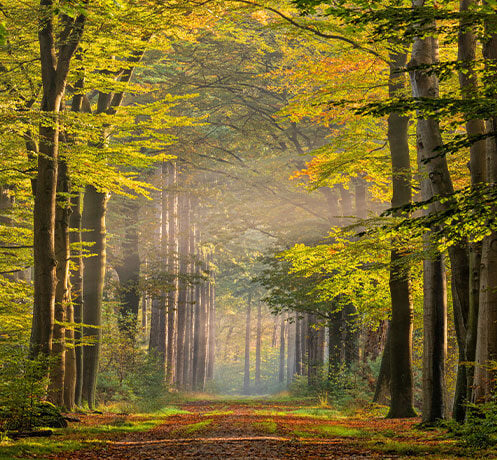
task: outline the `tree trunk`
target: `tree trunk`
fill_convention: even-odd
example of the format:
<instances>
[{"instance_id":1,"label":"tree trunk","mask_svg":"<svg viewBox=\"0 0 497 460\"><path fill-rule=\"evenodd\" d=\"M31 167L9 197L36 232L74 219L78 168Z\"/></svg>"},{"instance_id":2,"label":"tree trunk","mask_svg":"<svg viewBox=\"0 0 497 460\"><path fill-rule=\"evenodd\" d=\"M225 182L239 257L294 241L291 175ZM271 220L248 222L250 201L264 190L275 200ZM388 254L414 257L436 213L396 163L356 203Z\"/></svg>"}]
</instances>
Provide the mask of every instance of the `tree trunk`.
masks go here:
<instances>
[{"instance_id":1,"label":"tree trunk","mask_svg":"<svg viewBox=\"0 0 497 460\"><path fill-rule=\"evenodd\" d=\"M214 376L215 349L216 341L215 335L216 333L216 319L215 296L215 286L213 278L212 267L211 265L211 271L210 275L211 279L208 285L209 307L209 316L208 347L208 353L207 376L207 380L212 380ZM211 255L211 263L212 261L212 253Z\"/></svg>"},{"instance_id":2,"label":"tree trunk","mask_svg":"<svg viewBox=\"0 0 497 460\"><path fill-rule=\"evenodd\" d=\"M84 267L83 320L85 326L83 330L85 342L91 341L91 345L85 345L83 351L84 360L83 369L83 389L82 396L92 410L95 405L95 395L102 333L101 328L102 299L104 286L106 265L106 237L105 218L109 194L97 191L95 187L88 185L85 190L83 213L83 241L89 243L94 243L90 249L92 256L86 258Z\"/></svg>"},{"instance_id":3,"label":"tree trunk","mask_svg":"<svg viewBox=\"0 0 497 460\"><path fill-rule=\"evenodd\" d=\"M284 316L285 315L281 315L280 332L280 339L279 362L279 377L278 379L279 383L284 383L285 379L285 336L286 322Z\"/></svg>"},{"instance_id":4,"label":"tree trunk","mask_svg":"<svg viewBox=\"0 0 497 460\"><path fill-rule=\"evenodd\" d=\"M175 163L166 163L168 180L167 206L168 212L168 222L167 237L168 241L167 262L167 267L168 273L171 278L171 286L166 296L167 304L167 335L166 358L166 382L172 386L175 376L176 339L177 331L178 286L178 196L176 188L177 184L177 171Z\"/></svg>"},{"instance_id":5,"label":"tree trunk","mask_svg":"<svg viewBox=\"0 0 497 460\"><path fill-rule=\"evenodd\" d=\"M190 225L189 216L189 197L183 192L179 197L178 213L179 227L179 231L178 238L179 242L178 253L178 269L179 273L178 288L177 317L176 368L176 383L179 388L183 388L185 384L184 375L184 368L186 359L185 352L185 338L187 327L187 295L188 283L187 279L189 256L188 252L189 244L189 229Z\"/></svg>"},{"instance_id":6,"label":"tree trunk","mask_svg":"<svg viewBox=\"0 0 497 460\"><path fill-rule=\"evenodd\" d=\"M259 300L257 308L257 314L256 337L255 362L255 387L258 392L261 384L261 347L262 325L262 305Z\"/></svg>"},{"instance_id":7,"label":"tree trunk","mask_svg":"<svg viewBox=\"0 0 497 460\"><path fill-rule=\"evenodd\" d=\"M74 330L75 355L76 376L75 381L75 404L81 407L82 399L83 373L83 348L82 344L83 332L83 327L76 325L83 323L83 279L84 265L81 248L82 238L82 219L81 208L82 194L78 192L73 195L71 201L70 226L73 230L69 235L70 239L70 243L75 245L77 249L73 251L73 262L76 264L74 269L71 273L71 298L73 309L75 327Z\"/></svg>"},{"instance_id":8,"label":"tree trunk","mask_svg":"<svg viewBox=\"0 0 497 460\"><path fill-rule=\"evenodd\" d=\"M297 312L295 323L295 371L296 375L302 375L302 348L301 341L302 337L301 328L301 320L299 315Z\"/></svg>"},{"instance_id":9,"label":"tree trunk","mask_svg":"<svg viewBox=\"0 0 497 460\"><path fill-rule=\"evenodd\" d=\"M52 349L56 286L55 224L57 175L59 147L59 117L60 107L64 94L71 61L82 35L86 18L84 13L71 18L65 17L60 18L62 33L56 37L54 31L54 13L51 0L40 0L38 38L40 50L41 71L43 95L41 105L41 112L45 119L39 125L39 149L33 219L34 239L34 289L32 327L30 342L30 356L35 357L41 354L44 358L48 358ZM45 362L44 370L48 371L48 362Z\"/></svg>"},{"instance_id":10,"label":"tree trunk","mask_svg":"<svg viewBox=\"0 0 497 460\"><path fill-rule=\"evenodd\" d=\"M459 351L458 373L454 401L454 413L463 413L465 409L462 405L466 397L467 382L464 355L469 307L469 254L467 244L464 240L449 247L448 251L450 260L452 273L451 280L455 327ZM454 190L450 176L445 155L440 155L437 151L443 144L438 119L424 115L418 112L417 133L418 167L428 178L427 182L429 187L430 196L450 196ZM423 38L417 37L414 42L411 61L408 65L413 96L417 98L438 98L438 80L436 74L427 72L423 66L430 66L438 63L438 40L434 37L428 36ZM442 202L438 201L434 203L436 211L447 211L455 204L449 201ZM424 0L413 0L413 6L420 8L424 6ZM432 24L425 24L422 28L428 27Z\"/></svg>"},{"instance_id":11,"label":"tree trunk","mask_svg":"<svg viewBox=\"0 0 497 460\"><path fill-rule=\"evenodd\" d=\"M296 352L296 343L295 345L296 337L296 323L295 321L292 323L288 322L287 359L287 383L289 384L293 381L296 371Z\"/></svg>"},{"instance_id":12,"label":"tree trunk","mask_svg":"<svg viewBox=\"0 0 497 460\"><path fill-rule=\"evenodd\" d=\"M64 405L64 393L66 366L66 329L65 324L68 319L66 315L69 304L69 263L70 257L69 234L69 222L70 210L68 198L69 188L69 181L66 161L59 161L57 187L57 200L55 231L55 254L57 263L56 270L57 282L55 294L55 308L54 315L55 323L53 329L53 345L52 350L53 358L50 371L49 400L54 404L61 407Z\"/></svg>"},{"instance_id":13,"label":"tree trunk","mask_svg":"<svg viewBox=\"0 0 497 460\"><path fill-rule=\"evenodd\" d=\"M391 327L389 323L387 332L387 336L380 366L379 374L376 383L375 394L374 392L373 402L381 404L385 404L389 403L391 380L391 347L390 343L391 337Z\"/></svg>"},{"instance_id":14,"label":"tree trunk","mask_svg":"<svg viewBox=\"0 0 497 460\"><path fill-rule=\"evenodd\" d=\"M424 322L423 373L423 405L422 418L424 423L432 423L444 418L445 412L444 402L445 382L445 365L447 350L447 302L445 272L441 254L435 252L433 260L424 260L423 265L424 291Z\"/></svg>"},{"instance_id":15,"label":"tree trunk","mask_svg":"<svg viewBox=\"0 0 497 460\"><path fill-rule=\"evenodd\" d=\"M124 240L122 244L122 251L123 255L122 264L116 268L119 277L121 306L118 319L119 330L133 340L135 339L137 331L137 321L140 303L139 281L140 273L139 240L138 230L139 220L139 202L136 200L127 200L124 211L125 217L125 231Z\"/></svg>"},{"instance_id":16,"label":"tree trunk","mask_svg":"<svg viewBox=\"0 0 497 460\"><path fill-rule=\"evenodd\" d=\"M245 333L245 342L244 365L244 375L243 394L250 395L250 353L251 331L251 305L252 297L250 293L249 293L248 297L246 314Z\"/></svg>"}]
</instances>

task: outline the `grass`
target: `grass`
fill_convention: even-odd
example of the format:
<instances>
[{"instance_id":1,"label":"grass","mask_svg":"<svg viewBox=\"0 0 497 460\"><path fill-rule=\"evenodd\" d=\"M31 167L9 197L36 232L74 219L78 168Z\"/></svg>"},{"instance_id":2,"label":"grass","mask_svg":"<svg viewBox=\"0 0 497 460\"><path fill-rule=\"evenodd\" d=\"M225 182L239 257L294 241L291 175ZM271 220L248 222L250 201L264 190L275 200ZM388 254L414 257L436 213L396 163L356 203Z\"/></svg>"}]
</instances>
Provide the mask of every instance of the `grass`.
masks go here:
<instances>
[{"instance_id":1,"label":"grass","mask_svg":"<svg viewBox=\"0 0 497 460\"><path fill-rule=\"evenodd\" d=\"M283 411L277 410L254 410L254 415L266 416L287 417L306 417L318 419L334 419L343 418L343 414L335 410L331 409L326 409L318 407L305 407L294 410Z\"/></svg>"},{"instance_id":2,"label":"grass","mask_svg":"<svg viewBox=\"0 0 497 460\"><path fill-rule=\"evenodd\" d=\"M213 421L214 420L207 420L199 422L185 425L180 427L172 432L175 434L192 434L201 431L205 430Z\"/></svg>"},{"instance_id":3,"label":"grass","mask_svg":"<svg viewBox=\"0 0 497 460\"><path fill-rule=\"evenodd\" d=\"M104 444L108 441L92 437L96 435L115 433L125 433L150 430L163 422L163 418L154 418L136 421L120 418L107 424L94 426L78 427L74 427L63 429L53 429L54 433L52 437L46 438L28 438L15 441L11 440L6 440L0 443L0 459L3 460L22 457L23 456L37 456L77 450L83 448L90 448ZM65 436L71 436L64 440Z\"/></svg>"},{"instance_id":4,"label":"grass","mask_svg":"<svg viewBox=\"0 0 497 460\"><path fill-rule=\"evenodd\" d=\"M219 416L230 415L234 413L234 411L232 410L224 410L226 411L220 410L216 410L212 411L201 414L202 417Z\"/></svg>"},{"instance_id":5,"label":"grass","mask_svg":"<svg viewBox=\"0 0 497 460\"><path fill-rule=\"evenodd\" d=\"M85 448L90 448L106 444L108 440L98 438L107 434L115 434L148 431L163 423L165 418L174 415L188 413L175 407L165 407L153 414L129 417L124 415L118 415L113 419L105 424L90 426L74 425L68 428L53 429L54 434L48 438L26 438L15 441L7 438L0 441L0 460L4 460L16 458L26 458L26 456L41 456L63 452L68 452Z\"/></svg>"},{"instance_id":6,"label":"grass","mask_svg":"<svg viewBox=\"0 0 497 460\"><path fill-rule=\"evenodd\" d=\"M268 420L260 422L254 422L253 425L256 428L267 433L269 433L273 434L277 432L278 428L278 427L277 423L269 419Z\"/></svg>"}]
</instances>

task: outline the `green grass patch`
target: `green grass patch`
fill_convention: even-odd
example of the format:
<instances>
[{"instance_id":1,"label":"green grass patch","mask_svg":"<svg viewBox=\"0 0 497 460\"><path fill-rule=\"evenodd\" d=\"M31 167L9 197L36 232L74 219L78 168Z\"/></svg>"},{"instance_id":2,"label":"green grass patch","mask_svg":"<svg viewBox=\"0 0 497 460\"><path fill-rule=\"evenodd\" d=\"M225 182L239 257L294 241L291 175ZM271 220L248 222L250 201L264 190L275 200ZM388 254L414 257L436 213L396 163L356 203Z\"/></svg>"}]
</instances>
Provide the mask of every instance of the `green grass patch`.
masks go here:
<instances>
[{"instance_id":1,"label":"green grass patch","mask_svg":"<svg viewBox=\"0 0 497 460\"><path fill-rule=\"evenodd\" d=\"M273 434L277 432L278 428L278 427L277 423L272 420L268 419L268 420L260 422L254 422L253 425L256 428L267 433L269 433Z\"/></svg>"},{"instance_id":2,"label":"green grass patch","mask_svg":"<svg viewBox=\"0 0 497 460\"><path fill-rule=\"evenodd\" d=\"M360 438L369 434L364 431L344 426L340 425L320 425L315 428L318 432L331 437L345 437Z\"/></svg>"},{"instance_id":3,"label":"green grass patch","mask_svg":"<svg viewBox=\"0 0 497 460\"><path fill-rule=\"evenodd\" d=\"M207 420L199 422L182 426L172 432L175 434L192 434L201 431L205 430L213 421L214 420Z\"/></svg>"},{"instance_id":4,"label":"green grass patch","mask_svg":"<svg viewBox=\"0 0 497 460\"><path fill-rule=\"evenodd\" d=\"M72 451L85 448L92 448L96 446L106 444L107 440L97 439L96 435L102 435L110 433L127 433L132 432L147 431L163 423L165 417L155 417L144 420L135 420L124 417L117 417L105 425L85 426L72 426L68 428L53 430L53 436L48 438L28 438L15 441L7 439L0 442L0 460L4 460L18 458L22 458L26 456L42 456L56 453ZM63 439L70 434L71 439Z\"/></svg>"},{"instance_id":5,"label":"green grass patch","mask_svg":"<svg viewBox=\"0 0 497 460\"><path fill-rule=\"evenodd\" d=\"M216 410L212 411L201 414L202 417L218 416L229 415L233 414L235 412L232 410L224 410L226 411L220 410Z\"/></svg>"},{"instance_id":6,"label":"green grass patch","mask_svg":"<svg viewBox=\"0 0 497 460\"><path fill-rule=\"evenodd\" d=\"M289 412L289 415L297 416L302 417L308 417L320 419L331 419L344 418L340 412L336 410L317 407L302 408Z\"/></svg>"}]
</instances>

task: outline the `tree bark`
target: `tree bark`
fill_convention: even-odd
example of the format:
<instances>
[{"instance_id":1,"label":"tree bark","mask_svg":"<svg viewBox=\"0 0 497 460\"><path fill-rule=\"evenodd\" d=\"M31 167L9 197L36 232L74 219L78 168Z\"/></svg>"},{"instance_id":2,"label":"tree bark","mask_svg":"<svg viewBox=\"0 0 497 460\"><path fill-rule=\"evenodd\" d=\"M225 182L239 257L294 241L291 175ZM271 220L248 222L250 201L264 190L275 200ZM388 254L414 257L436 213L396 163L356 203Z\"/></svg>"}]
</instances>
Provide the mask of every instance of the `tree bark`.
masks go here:
<instances>
[{"instance_id":1,"label":"tree bark","mask_svg":"<svg viewBox=\"0 0 497 460\"><path fill-rule=\"evenodd\" d=\"M121 303L118 321L120 331L133 340L135 339L138 325L137 321L140 304L139 280L140 274L139 237L138 231L139 219L139 204L137 200L128 200L125 204L124 215L125 213L125 233L122 245L122 264L116 267L119 278L120 288L120 299Z\"/></svg>"},{"instance_id":2,"label":"tree bark","mask_svg":"<svg viewBox=\"0 0 497 460\"><path fill-rule=\"evenodd\" d=\"M285 315L281 315L280 332L280 338L279 361L279 374L278 379L279 383L284 383L285 379L285 345L286 347L285 340L286 322L284 316Z\"/></svg>"},{"instance_id":3,"label":"tree bark","mask_svg":"<svg viewBox=\"0 0 497 460\"><path fill-rule=\"evenodd\" d=\"M167 329L166 362L166 380L169 385L173 384L175 376L175 368L177 325L178 291L178 196L176 188L177 186L177 171L175 163L166 163L168 180L167 206L168 212L168 220L167 239L168 243L167 258L167 267L168 273L171 279L171 285L166 295Z\"/></svg>"},{"instance_id":4,"label":"tree bark","mask_svg":"<svg viewBox=\"0 0 497 460\"><path fill-rule=\"evenodd\" d=\"M59 149L59 112L66 85L71 60L82 36L86 17L83 13L71 19L63 15L60 20L63 32L56 40L54 29L54 13L52 0L40 0L38 39L39 43L43 94L41 106L41 112L45 119L39 126L39 148L33 220L34 236L34 289L32 326L30 344L30 356L35 357L41 355L47 359L52 350L56 282L55 226L57 174ZM44 368L48 372L48 361Z\"/></svg>"},{"instance_id":5,"label":"tree bark","mask_svg":"<svg viewBox=\"0 0 497 460\"><path fill-rule=\"evenodd\" d=\"M497 232L493 231L484 238L482 246L481 265L481 279L480 283L476 354L476 367L474 375L474 391L472 397L474 402L488 401L492 398L495 387L496 373L494 363L497 359L497 272L495 268L497 263ZM487 139L486 148L486 182L493 190L497 183L497 134L497 116L487 120L487 132L493 135ZM493 79L495 79L495 64L497 60L497 35L494 22L492 24L493 30L489 24L485 24L488 36L483 43L483 56L487 60L486 65L488 76L485 86L493 88ZM491 96L496 97L494 88Z\"/></svg>"},{"instance_id":6,"label":"tree bark","mask_svg":"<svg viewBox=\"0 0 497 460\"><path fill-rule=\"evenodd\" d=\"M208 340L208 351L207 372L206 376L208 380L212 380L214 376L215 351L216 341L216 319L215 296L215 292L214 275L212 271L212 253L210 256L211 265L210 270L210 279L208 285L209 309L209 318L208 325L209 323Z\"/></svg>"},{"instance_id":7,"label":"tree bark","mask_svg":"<svg viewBox=\"0 0 497 460\"><path fill-rule=\"evenodd\" d=\"M251 309L252 297L249 292L247 303L246 317L245 328L245 342L244 365L244 373L243 394L250 395L250 357L251 335Z\"/></svg>"},{"instance_id":8,"label":"tree bark","mask_svg":"<svg viewBox=\"0 0 497 460\"><path fill-rule=\"evenodd\" d=\"M454 402L454 413L464 411L463 403L466 398L467 381L464 354L469 308L469 255L467 242L461 241L450 246L448 250L452 271L451 281L455 326L459 352L458 372ZM442 147L443 143L438 120L418 112L417 133L418 167L426 175L431 196L450 196L454 191L445 156L438 153L438 149ZM408 65L413 95L416 98L438 98L438 80L435 74L427 72L424 66L430 66L438 63L438 40L431 36L416 38L414 42L411 61ZM438 201L434 203L436 211L448 211L454 204L449 201ZM413 0L413 6L420 8L424 6L425 0ZM421 36L425 31L425 24L420 31Z\"/></svg>"},{"instance_id":9,"label":"tree bark","mask_svg":"<svg viewBox=\"0 0 497 460\"><path fill-rule=\"evenodd\" d=\"M92 410L95 405L95 397L102 333L101 329L102 299L104 286L106 265L106 237L105 218L109 196L106 192L99 192L94 186L88 185L85 190L83 213L83 239L85 243L94 243L90 249L93 256L86 258L84 267L83 320L84 324L83 333L85 342L91 341L91 345L85 345L83 349L84 362L83 367L83 382L82 397Z\"/></svg>"},{"instance_id":10,"label":"tree bark","mask_svg":"<svg viewBox=\"0 0 497 460\"><path fill-rule=\"evenodd\" d=\"M257 311L256 339L255 358L255 384L256 390L260 390L261 380L261 347L262 325L262 306L261 302L258 302Z\"/></svg>"},{"instance_id":11,"label":"tree bark","mask_svg":"<svg viewBox=\"0 0 497 460\"><path fill-rule=\"evenodd\" d=\"M187 327L187 300L188 280L187 282L189 257L188 251L189 247L189 229L190 225L189 216L189 197L183 192L179 197L178 212L179 228L178 241L179 239L178 260L178 270L179 274L178 287L177 319L176 366L176 384L179 388L183 388L185 384L184 375L184 368L186 363L185 346L186 341L185 338Z\"/></svg>"},{"instance_id":12,"label":"tree bark","mask_svg":"<svg viewBox=\"0 0 497 460\"><path fill-rule=\"evenodd\" d=\"M69 233L69 225L70 209L68 197L69 189L69 181L67 169L67 165L64 160L60 160L58 168L57 199L55 234L55 254L57 263L56 270L57 283L55 294L55 310L54 315L55 323L53 329L53 360L51 364L49 391L49 400L54 404L61 407L64 405L64 391L66 382L71 388L73 386L72 375L67 375L67 382L66 381L66 340L66 329L65 324L68 319L67 314L70 303L69 264L70 256ZM71 366L70 372L74 371ZM75 363L72 360L71 365Z\"/></svg>"},{"instance_id":13,"label":"tree bark","mask_svg":"<svg viewBox=\"0 0 497 460\"><path fill-rule=\"evenodd\" d=\"M76 192L71 199L70 227L74 230L69 234L70 240L70 244L76 245L77 249L73 251L73 259L76 265L72 271L70 280L71 286L71 299L73 307L73 311L75 327L74 329L75 359L76 373L74 397L76 406L80 406L82 402L83 370L83 349L82 345L83 333L83 328L77 324L83 324L83 279L84 265L81 248L82 240L82 213L81 215L82 196L81 192Z\"/></svg>"},{"instance_id":14,"label":"tree bark","mask_svg":"<svg viewBox=\"0 0 497 460\"><path fill-rule=\"evenodd\" d=\"M390 409L387 417L393 418L408 417L416 416L413 406L412 342L412 329L413 307L410 292L409 268L406 264L406 260L403 250L394 247L391 251L390 276L389 284L392 306L392 312L389 330L388 352L390 357ZM396 208L410 203L412 198L411 185L411 175L408 138L408 119L397 113L391 113L388 119L388 137L392 166L392 180L393 184L392 207ZM406 65L407 53L391 53L390 58L389 93L390 97L398 97L405 89L406 85L404 75L397 72ZM402 215L399 211L395 215Z\"/></svg>"},{"instance_id":15,"label":"tree bark","mask_svg":"<svg viewBox=\"0 0 497 460\"><path fill-rule=\"evenodd\" d=\"M299 315L297 312L295 323L295 371L296 375L302 375L302 348L301 341L302 337L301 328L301 320Z\"/></svg>"}]
</instances>

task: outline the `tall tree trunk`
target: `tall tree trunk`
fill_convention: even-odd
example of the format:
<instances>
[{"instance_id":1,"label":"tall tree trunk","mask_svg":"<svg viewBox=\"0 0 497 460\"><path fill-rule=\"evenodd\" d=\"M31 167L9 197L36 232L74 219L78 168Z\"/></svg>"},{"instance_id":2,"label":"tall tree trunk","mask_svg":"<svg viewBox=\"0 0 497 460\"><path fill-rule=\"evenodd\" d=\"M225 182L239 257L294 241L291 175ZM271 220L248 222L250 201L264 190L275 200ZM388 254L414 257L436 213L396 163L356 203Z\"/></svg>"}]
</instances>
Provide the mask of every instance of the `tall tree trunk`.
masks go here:
<instances>
[{"instance_id":1,"label":"tall tree trunk","mask_svg":"<svg viewBox=\"0 0 497 460\"><path fill-rule=\"evenodd\" d=\"M296 375L302 375L302 346L301 342L302 338L301 327L301 321L300 316L297 312L295 323L295 371Z\"/></svg>"},{"instance_id":2,"label":"tall tree trunk","mask_svg":"<svg viewBox=\"0 0 497 460\"><path fill-rule=\"evenodd\" d=\"M286 323L284 315L282 313L281 317L280 330L280 338L279 361L279 375L278 379L279 383L283 383L285 380L285 337Z\"/></svg>"},{"instance_id":3,"label":"tall tree trunk","mask_svg":"<svg viewBox=\"0 0 497 460\"><path fill-rule=\"evenodd\" d=\"M195 245L193 226L193 203L190 199L189 212L190 216L189 217L190 225L188 231L188 273L187 296L187 327L185 341L185 353L186 361L184 367L184 381L187 388L191 389L193 380L193 350L194 318L194 301L195 287L193 283L193 278L195 274L195 265L194 261Z\"/></svg>"},{"instance_id":4,"label":"tall tree trunk","mask_svg":"<svg viewBox=\"0 0 497 460\"><path fill-rule=\"evenodd\" d=\"M341 312L331 312L328 322L328 376L331 381L339 373L342 365L342 355L341 351L342 345L341 337L342 335L341 331L342 327L341 316L342 318Z\"/></svg>"},{"instance_id":5,"label":"tall tree trunk","mask_svg":"<svg viewBox=\"0 0 497 460\"><path fill-rule=\"evenodd\" d=\"M213 275L211 266L210 280L208 285L209 307L209 318L208 325L209 323L208 340L208 351L207 372L206 376L208 380L212 380L214 376L215 351L216 341L216 318L215 295L215 287ZM211 255L211 264L212 262L212 253Z\"/></svg>"},{"instance_id":6,"label":"tall tree trunk","mask_svg":"<svg viewBox=\"0 0 497 460\"><path fill-rule=\"evenodd\" d=\"M381 404L387 404L389 401L391 378L391 359L390 355L391 351L391 347L390 343L391 337L391 327L389 323L387 332L387 336L380 366L379 374L376 382L375 393L374 392L373 402Z\"/></svg>"},{"instance_id":7,"label":"tall tree trunk","mask_svg":"<svg viewBox=\"0 0 497 460\"><path fill-rule=\"evenodd\" d=\"M166 163L168 174L168 189L167 198L168 220L168 231L167 236L168 240L167 263L167 268L171 281L171 287L166 295L167 305L167 335L166 358L166 380L171 386L175 376L176 339L177 329L178 285L178 196L176 188L177 186L177 171L175 163Z\"/></svg>"},{"instance_id":8,"label":"tall tree trunk","mask_svg":"<svg viewBox=\"0 0 497 460\"><path fill-rule=\"evenodd\" d=\"M497 359L497 269L497 232L493 231L483 239L481 262L481 278L479 298L480 302L479 306L476 355L476 366L474 378L474 388L473 401L478 402L487 401L491 399L495 388L496 374L494 363ZM486 154L486 176L487 184L493 189L497 183L497 134L497 117L494 116L487 121L487 131L493 135L487 139ZM497 35L494 21L490 24L486 24L487 37L483 44L483 56L487 60L486 65L489 76L484 86L494 88L491 79L495 79L495 67L497 60ZM496 92L493 88L492 94L495 99Z\"/></svg>"},{"instance_id":9,"label":"tall tree trunk","mask_svg":"<svg viewBox=\"0 0 497 460\"><path fill-rule=\"evenodd\" d=\"M288 328L287 351L287 383L290 384L293 380L296 373L296 343L296 323L294 320L291 324L289 321L287 328ZM290 313L288 317L290 319Z\"/></svg>"},{"instance_id":10,"label":"tall tree trunk","mask_svg":"<svg viewBox=\"0 0 497 460\"><path fill-rule=\"evenodd\" d=\"M44 118L39 127L39 148L33 217L34 239L34 292L32 326L30 342L30 355L34 357L41 354L47 359L52 350L56 282L55 227L57 175L59 148L59 117L60 107L64 94L71 61L82 35L86 18L84 13L72 18L64 17L60 18L62 33L56 37L54 31L54 12L52 0L40 0L38 38L40 50L41 71L43 94L41 105L41 111ZM48 361L44 370L48 371Z\"/></svg>"},{"instance_id":11,"label":"tall tree trunk","mask_svg":"<svg viewBox=\"0 0 497 460\"><path fill-rule=\"evenodd\" d=\"M435 252L433 259L423 261L424 294L424 322L423 373L423 405L422 418L424 423L432 423L444 418L445 412L444 402L445 382L445 365L447 350L447 302L445 272L442 257L440 253Z\"/></svg>"},{"instance_id":12,"label":"tall tree trunk","mask_svg":"<svg viewBox=\"0 0 497 460\"><path fill-rule=\"evenodd\" d=\"M476 356L476 350L480 287L480 280L482 247L481 243L470 243L469 248L469 307L464 356L465 361L471 363L475 362ZM471 21L462 17L458 39L458 60L462 63L464 70L459 72L459 79L462 98L470 100L478 95L478 79L473 66L476 60L476 42L475 29ZM472 143L470 150L470 165L471 181L473 188L485 182L485 167L486 143L483 139ZM455 399L453 415L456 420L463 421L465 414L465 402L471 398L474 370L473 366L465 367L466 375L466 391L459 391ZM477 138L484 135L486 131L484 119L467 120L466 129L468 138ZM464 14L472 9L476 4L475 0L460 0L460 12Z\"/></svg>"},{"instance_id":13,"label":"tall tree trunk","mask_svg":"<svg viewBox=\"0 0 497 460\"><path fill-rule=\"evenodd\" d=\"M178 270L179 274L178 287L177 319L176 366L176 383L179 388L185 387L184 372L184 368L186 363L185 346L186 341L185 337L187 329L187 312L188 308L187 301L188 279L187 281L188 272L189 254L188 255L189 245L189 228L190 226L189 199L184 191L179 197L178 212L179 228L178 241L179 239L178 260Z\"/></svg>"},{"instance_id":14,"label":"tall tree trunk","mask_svg":"<svg viewBox=\"0 0 497 460\"><path fill-rule=\"evenodd\" d=\"M67 164L63 161L59 161L57 185L57 200L55 234L55 254L57 263L56 270L57 282L55 296L55 303L53 335L53 359L51 365L49 391L49 401L58 406L64 406L64 391L66 367L66 329L65 324L68 319L66 315L69 304L69 263L70 257L69 234L69 222L70 210L68 198L69 188L69 180L67 172Z\"/></svg>"},{"instance_id":15,"label":"tall tree trunk","mask_svg":"<svg viewBox=\"0 0 497 460\"><path fill-rule=\"evenodd\" d=\"M71 244L75 244L76 248L73 252L73 259L75 266L71 273L70 284L71 282L71 298L73 309L75 327L74 330L75 355L76 374L75 385L75 404L80 406L82 402L83 370L83 348L82 344L83 334L83 329L81 325L83 322L83 279L84 265L81 246L82 240L82 213L81 215L82 196L82 192L76 192L71 199L70 227L74 230L69 235Z\"/></svg>"},{"instance_id":16,"label":"tall tree trunk","mask_svg":"<svg viewBox=\"0 0 497 460\"><path fill-rule=\"evenodd\" d=\"M317 320L316 316L309 314L308 317L308 367L308 383L310 387L315 386L318 382L318 373L320 365L319 358L319 332L316 326Z\"/></svg>"},{"instance_id":17,"label":"tall tree trunk","mask_svg":"<svg viewBox=\"0 0 497 460\"><path fill-rule=\"evenodd\" d=\"M464 355L469 307L469 255L467 242L462 241L450 246L448 250L451 266L451 281L455 326L459 352L458 372L454 402L454 412L463 413L464 409L462 405L466 396L467 382ZM442 147L443 143L438 120L420 112L418 114L417 133L418 166L428 178L427 182L430 190L430 196L450 196L454 191L445 156L438 153L438 149ZM414 42L411 61L408 65L413 95L416 98L438 98L438 79L434 73L427 72L425 66L431 66L438 63L438 42L436 38L431 36L422 36L432 24L422 24L420 31L420 37L416 38ZM434 204L436 211L447 211L455 203L447 201L438 201ZM413 7L422 8L426 0L413 0Z\"/></svg>"},{"instance_id":18,"label":"tall tree trunk","mask_svg":"<svg viewBox=\"0 0 497 460\"><path fill-rule=\"evenodd\" d=\"M244 365L244 373L243 394L250 395L250 363L251 329L251 310L252 296L249 292L247 303L246 317L245 328L245 342Z\"/></svg>"},{"instance_id":19,"label":"tall tree trunk","mask_svg":"<svg viewBox=\"0 0 497 460\"><path fill-rule=\"evenodd\" d=\"M262 325L262 304L259 300L257 310L256 338L255 361L255 387L258 392L260 390L261 380L261 347Z\"/></svg>"},{"instance_id":20,"label":"tall tree trunk","mask_svg":"<svg viewBox=\"0 0 497 460\"><path fill-rule=\"evenodd\" d=\"M84 242L93 244L90 250L93 255L85 260L84 268L83 319L84 325L83 332L85 342L91 341L90 345L85 345L83 351L84 360L83 369L83 387L82 394L83 400L87 402L90 408L95 407L95 395L102 333L101 329L102 299L104 286L106 265L106 238L105 217L109 195L98 191L94 186L88 185L85 190L83 213L83 238Z\"/></svg>"},{"instance_id":21,"label":"tall tree trunk","mask_svg":"<svg viewBox=\"0 0 497 460\"><path fill-rule=\"evenodd\" d=\"M138 200L126 200L124 211L125 219L125 231L124 240L122 244L122 251L123 255L122 262L116 269L119 277L121 306L118 319L120 331L133 340L135 339L138 325L137 321L140 303L139 281L140 273L139 238L138 230L139 220L139 212L140 206Z\"/></svg>"},{"instance_id":22,"label":"tall tree trunk","mask_svg":"<svg viewBox=\"0 0 497 460\"><path fill-rule=\"evenodd\" d=\"M412 330L413 307L410 292L409 268L406 264L406 260L403 249L394 247L391 251L390 276L389 284L392 306L392 312L388 335L389 339L384 354L388 351L390 359L390 408L388 416L392 418L409 417L415 416L413 405L412 343ZM410 203L412 198L411 185L411 175L408 138L408 119L397 113L391 113L388 119L388 138L391 156L393 189L392 202L392 207L396 208ZM403 74L399 74L399 70L406 65L407 53L391 53L390 60L389 97L397 97L404 91L406 86ZM395 215L402 215L399 211Z\"/></svg>"}]
</instances>

